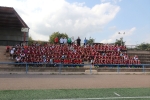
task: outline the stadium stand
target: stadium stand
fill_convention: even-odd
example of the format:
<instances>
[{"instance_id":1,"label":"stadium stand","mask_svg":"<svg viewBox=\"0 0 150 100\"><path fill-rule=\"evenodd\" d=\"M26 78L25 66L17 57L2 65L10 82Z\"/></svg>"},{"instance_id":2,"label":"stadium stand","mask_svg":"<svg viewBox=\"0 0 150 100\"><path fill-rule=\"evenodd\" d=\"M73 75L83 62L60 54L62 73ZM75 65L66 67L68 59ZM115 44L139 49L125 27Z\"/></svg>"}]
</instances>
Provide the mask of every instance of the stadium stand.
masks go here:
<instances>
[{"instance_id":1,"label":"stadium stand","mask_svg":"<svg viewBox=\"0 0 150 100\"><path fill-rule=\"evenodd\" d=\"M128 55L129 55L133 57L133 56L137 55L140 60L142 64L150 64L150 51L146 50L129 50L127 51Z\"/></svg>"},{"instance_id":2,"label":"stadium stand","mask_svg":"<svg viewBox=\"0 0 150 100\"><path fill-rule=\"evenodd\" d=\"M90 62L95 65L104 64L140 64L140 60L139 60L137 55L133 56L132 57L128 56L126 46L122 46L105 44L98 44L82 46L78 46L75 44L74 44L70 46L66 45L52 44L41 45L37 44L33 44L32 46L23 46L17 45L11 48L14 52L12 55L14 60L15 58L16 62L26 63L42 63L49 64L46 66L53 66L57 64L62 63L65 65L70 64L77 64L82 65L86 61Z\"/></svg>"},{"instance_id":3,"label":"stadium stand","mask_svg":"<svg viewBox=\"0 0 150 100\"><path fill-rule=\"evenodd\" d=\"M29 27L27 25L15 10L13 7L6 7L0 6L0 44L1 46L5 46L9 45L12 46L16 44L24 42L28 42L28 32L22 32L21 29L24 28L29 29Z\"/></svg>"},{"instance_id":4,"label":"stadium stand","mask_svg":"<svg viewBox=\"0 0 150 100\"><path fill-rule=\"evenodd\" d=\"M9 59L10 55L9 52L5 51L7 50L7 47L5 46L0 46L0 62L12 62L13 64L14 60ZM9 67L13 67L11 65L5 64L0 64L0 67L6 67L4 68Z\"/></svg>"}]
</instances>

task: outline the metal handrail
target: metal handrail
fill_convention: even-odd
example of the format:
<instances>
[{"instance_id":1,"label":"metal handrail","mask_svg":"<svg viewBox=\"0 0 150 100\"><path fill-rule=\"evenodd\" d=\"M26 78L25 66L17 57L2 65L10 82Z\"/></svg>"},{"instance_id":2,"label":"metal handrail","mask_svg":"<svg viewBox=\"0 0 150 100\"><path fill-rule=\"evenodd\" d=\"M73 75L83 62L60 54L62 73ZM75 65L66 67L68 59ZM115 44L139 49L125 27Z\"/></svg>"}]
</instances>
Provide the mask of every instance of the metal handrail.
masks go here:
<instances>
[{"instance_id":1,"label":"metal handrail","mask_svg":"<svg viewBox=\"0 0 150 100\"><path fill-rule=\"evenodd\" d=\"M83 65L81 66L85 65L89 65L90 72L92 75L92 67L93 65L96 66L100 66L98 67L103 66L112 66L110 67L115 66L116 66L118 74L120 71L120 67L124 66L128 67L126 66L133 66L137 67L142 66L142 72L145 73L145 66L149 67L150 69L150 64L69 64L58 63L56 64L60 66L56 68L59 68L59 72L61 75L61 69L62 71L61 67L62 69L64 64L65 65L68 66L66 65L70 66L71 65L76 66L74 65L79 66ZM36 64L51 64L49 63L21 63L7 62L0 62L0 64L12 64L16 65L17 64L21 64L27 66L25 67L26 69L26 75L28 73L28 69L29 65Z\"/></svg>"}]
</instances>

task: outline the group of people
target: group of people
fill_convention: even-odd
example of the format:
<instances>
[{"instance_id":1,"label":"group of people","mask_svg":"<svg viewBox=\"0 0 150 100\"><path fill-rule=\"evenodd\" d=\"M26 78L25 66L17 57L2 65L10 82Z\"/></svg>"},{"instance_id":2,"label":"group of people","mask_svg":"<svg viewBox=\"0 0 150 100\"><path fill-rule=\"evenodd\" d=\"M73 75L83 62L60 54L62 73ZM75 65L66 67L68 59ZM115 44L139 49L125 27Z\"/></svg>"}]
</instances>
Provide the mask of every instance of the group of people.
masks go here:
<instances>
[{"instance_id":1,"label":"group of people","mask_svg":"<svg viewBox=\"0 0 150 100\"><path fill-rule=\"evenodd\" d=\"M60 63L69 64L83 64L85 60L86 61L91 61L91 63L96 65L107 64L140 64L140 61L137 56L131 57L130 58L126 52L126 47L124 46L113 45L105 44L96 44L92 45L92 46L87 44L86 46L80 46L77 44L72 44L71 46L65 45L61 46L61 45L57 43L58 44L50 44L42 45L34 44L31 46L23 46L17 45L12 47L12 48L8 47L6 50L8 53L8 51L10 52L10 56L11 58L16 60L16 63L39 63L56 64ZM65 43L67 42L63 42L63 44ZM7 49L9 48L9 50Z\"/></svg>"},{"instance_id":2,"label":"group of people","mask_svg":"<svg viewBox=\"0 0 150 100\"><path fill-rule=\"evenodd\" d=\"M60 39L57 37L54 38L54 43L57 44L66 44L70 45L75 44L75 41L77 45L80 46L81 46L81 40L79 36L76 40L70 38L62 37ZM85 37L84 41L84 45L88 44L87 43L87 39Z\"/></svg>"}]
</instances>

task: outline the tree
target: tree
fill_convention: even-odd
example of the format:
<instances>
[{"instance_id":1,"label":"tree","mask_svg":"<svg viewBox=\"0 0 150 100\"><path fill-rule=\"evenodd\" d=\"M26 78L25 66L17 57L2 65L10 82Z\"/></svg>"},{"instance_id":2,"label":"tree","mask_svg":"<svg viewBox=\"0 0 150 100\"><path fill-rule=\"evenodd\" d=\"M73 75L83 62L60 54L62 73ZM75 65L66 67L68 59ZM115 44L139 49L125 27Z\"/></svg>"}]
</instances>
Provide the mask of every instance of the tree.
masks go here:
<instances>
[{"instance_id":1,"label":"tree","mask_svg":"<svg viewBox=\"0 0 150 100\"><path fill-rule=\"evenodd\" d=\"M54 43L54 40L57 36L60 40L61 37L65 37L68 38L68 35L65 33L53 32L55 33L51 33L53 34L49 36L49 41L50 43Z\"/></svg>"},{"instance_id":2,"label":"tree","mask_svg":"<svg viewBox=\"0 0 150 100\"><path fill-rule=\"evenodd\" d=\"M28 45L32 45L34 41L31 36L29 36L28 41Z\"/></svg>"},{"instance_id":3,"label":"tree","mask_svg":"<svg viewBox=\"0 0 150 100\"><path fill-rule=\"evenodd\" d=\"M145 50L150 50L150 44L148 43L142 43L136 47L138 48L136 49Z\"/></svg>"},{"instance_id":4,"label":"tree","mask_svg":"<svg viewBox=\"0 0 150 100\"><path fill-rule=\"evenodd\" d=\"M96 40L90 37L87 41L87 44L91 44L90 45L94 43L95 41Z\"/></svg>"},{"instance_id":5,"label":"tree","mask_svg":"<svg viewBox=\"0 0 150 100\"><path fill-rule=\"evenodd\" d=\"M123 41L123 38L119 38L121 39L116 39L115 45L119 44L117 45L121 46L119 45L125 45L125 41Z\"/></svg>"}]
</instances>

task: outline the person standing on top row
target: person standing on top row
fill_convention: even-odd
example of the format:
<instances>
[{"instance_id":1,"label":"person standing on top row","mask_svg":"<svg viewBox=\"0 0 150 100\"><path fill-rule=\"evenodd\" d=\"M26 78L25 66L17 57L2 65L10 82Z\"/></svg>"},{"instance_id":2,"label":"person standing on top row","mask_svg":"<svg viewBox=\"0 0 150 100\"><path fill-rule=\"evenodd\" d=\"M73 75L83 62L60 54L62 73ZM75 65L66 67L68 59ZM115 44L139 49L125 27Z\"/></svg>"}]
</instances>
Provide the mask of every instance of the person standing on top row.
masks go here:
<instances>
[{"instance_id":1,"label":"person standing on top row","mask_svg":"<svg viewBox=\"0 0 150 100\"><path fill-rule=\"evenodd\" d=\"M59 41L62 46L64 42L63 43L63 38L61 37Z\"/></svg>"},{"instance_id":2,"label":"person standing on top row","mask_svg":"<svg viewBox=\"0 0 150 100\"><path fill-rule=\"evenodd\" d=\"M69 46L71 46L72 42L71 38L67 38L69 39L67 41Z\"/></svg>"},{"instance_id":3,"label":"person standing on top row","mask_svg":"<svg viewBox=\"0 0 150 100\"><path fill-rule=\"evenodd\" d=\"M84 42L84 46L86 46L87 42L87 40L85 36Z\"/></svg>"},{"instance_id":4,"label":"person standing on top row","mask_svg":"<svg viewBox=\"0 0 150 100\"><path fill-rule=\"evenodd\" d=\"M79 38L81 37L78 37L77 42L77 46L80 46L81 39Z\"/></svg>"},{"instance_id":5,"label":"person standing on top row","mask_svg":"<svg viewBox=\"0 0 150 100\"><path fill-rule=\"evenodd\" d=\"M57 38L59 37L55 37L54 41L56 45L57 44L58 44L59 39Z\"/></svg>"},{"instance_id":6,"label":"person standing on top row","mask_svg":"<svg viewBox=\"0 0 150 100\"><path fill-rule=\"evenodd\" d=\"M63 43L66 44L67 42L67 38L65 36L63 39Z\"/></svg>"}]
</instances>

